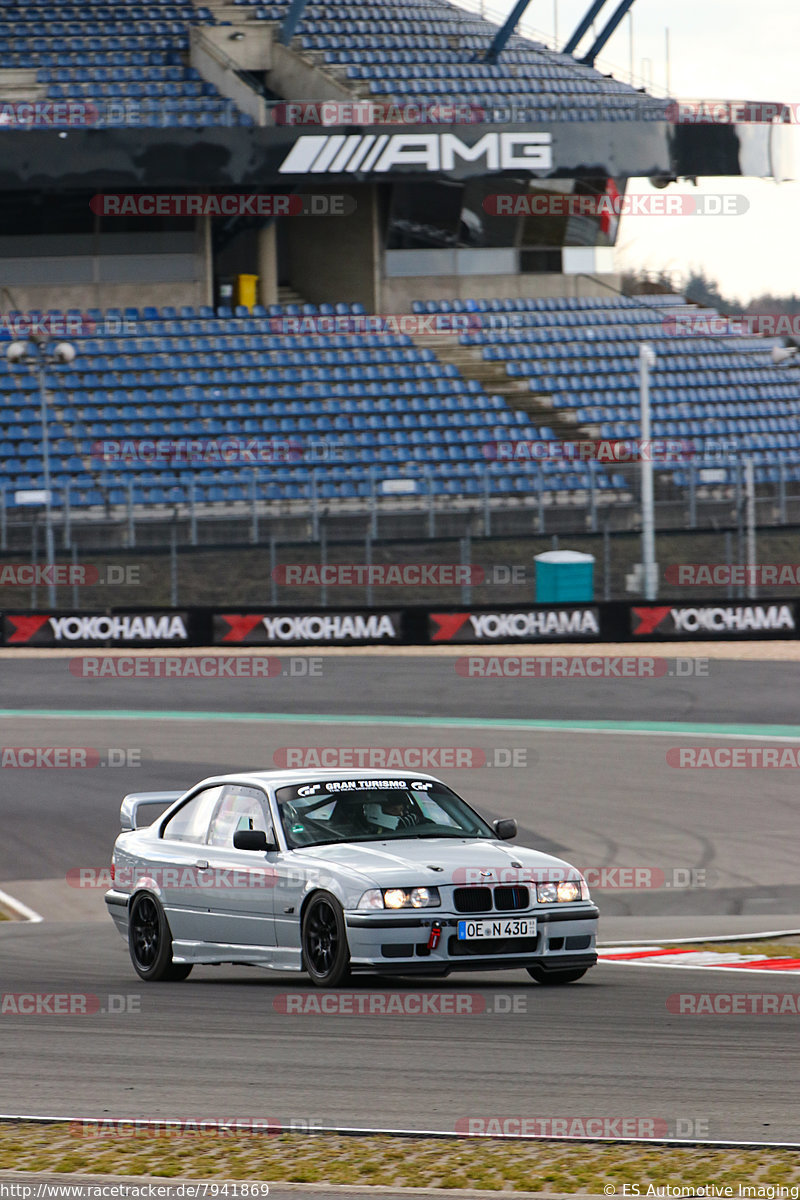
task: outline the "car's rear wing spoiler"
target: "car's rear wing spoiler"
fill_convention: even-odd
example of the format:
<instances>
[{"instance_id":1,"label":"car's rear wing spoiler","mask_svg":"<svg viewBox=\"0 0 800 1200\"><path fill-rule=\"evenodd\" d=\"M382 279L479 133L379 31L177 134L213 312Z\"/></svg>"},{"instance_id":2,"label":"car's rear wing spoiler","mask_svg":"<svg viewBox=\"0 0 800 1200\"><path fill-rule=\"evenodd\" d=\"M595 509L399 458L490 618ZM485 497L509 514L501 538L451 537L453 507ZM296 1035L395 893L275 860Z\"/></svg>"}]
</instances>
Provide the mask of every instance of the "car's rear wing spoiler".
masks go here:
<instances>
[{"instance_id":1,"label":"car's rear wing spoiler","mask_svg":"<svg viewBox=\"0 0 800 1200\"><path fill-rule=\"evenodd\" d=\"M162 811L181 797L184 793L180 791L168 792L156 792L130 793L123 798L120 811L120 822L122 831L134 830L141 826L137 818L139 809L145 806L160 806Z\"/></svg>"}]
</instances>

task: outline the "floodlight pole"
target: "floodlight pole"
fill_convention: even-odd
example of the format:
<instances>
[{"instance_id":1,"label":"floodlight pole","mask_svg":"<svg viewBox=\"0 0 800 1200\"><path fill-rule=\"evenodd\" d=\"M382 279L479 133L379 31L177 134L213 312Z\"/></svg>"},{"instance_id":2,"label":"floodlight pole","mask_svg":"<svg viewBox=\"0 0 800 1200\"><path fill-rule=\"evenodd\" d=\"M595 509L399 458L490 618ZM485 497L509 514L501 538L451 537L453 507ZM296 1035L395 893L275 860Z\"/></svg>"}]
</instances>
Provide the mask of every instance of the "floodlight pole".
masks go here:
<instances>
[{"instance_id":1,"label":"floodlight pole","mask_svg":"<svg viewBox=\"0 0 800 1200\"><path fill-rule=\"evenodd\" d=\"M745 460L744 467L745 497L746 509L746 554L747 564L752 569L748 571L747 598L754 601L757 597L756 570L756 518L754 461L749 457Z\"/></svg>"},{"instance_id":2,"label":"floodlight pole","mask_svg":"<svg viewBox=\"0 0 800 1200\"><path fill-rule=\"evenodd\" d=\"M50 468L47 399L47 385L44 347L36 341L36 369L39 389L41 430L42 434L42 452L45 498L45 531L48 605L51 610L56 607L56 591L54 575L54 562L55 558L50 485Z\"/></svg>"},{"instance_id":3,"label":"floodlight pole","mask_svg":"<svg viewBox=\"0 0 800 1200\"><path fill-rule=\"evenodd\" d=\"M648 343L641 343L639 347L639 376L641 443L640 451L641 469L642 551L644 594L647 601L655 600L657 595L657 571L655 555L653 475L653 465L650 447L651 435L649 373L656 361L656 354Z\"/></svg>"},{"instance_id":4,"label":"floodlight pole","mask_svg":"<svg viewBox=\"0 0 800 1200\"><path fill-rule=\"evenodd\" d=\"M52 610L56 604L56 588L54 574L55 558L54 537L52 513L47 396L47 366L48 358L45 339L38 335L32 335L26 342L18 341L12 342L5 351L9 363L23 363L33 355L38 387L42 444L42 455L45 501L45 553L48 579L47 584L48 605ZM75 349L71 344L63 342L56 346L53 357L58 361L71 362L75 356Z\"/></svg>"}]
</instances>

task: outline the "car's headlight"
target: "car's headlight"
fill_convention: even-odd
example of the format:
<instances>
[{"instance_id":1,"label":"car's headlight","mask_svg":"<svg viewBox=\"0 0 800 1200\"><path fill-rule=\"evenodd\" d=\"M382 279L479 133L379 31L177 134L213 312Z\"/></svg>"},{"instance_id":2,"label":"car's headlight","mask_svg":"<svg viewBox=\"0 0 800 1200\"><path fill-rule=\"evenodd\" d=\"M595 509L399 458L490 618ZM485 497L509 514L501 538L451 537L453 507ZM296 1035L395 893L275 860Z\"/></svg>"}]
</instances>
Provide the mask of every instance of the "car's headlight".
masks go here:
<instances>
[{"instance_id":1,"label":"car's headlight","mask_svg":"<svg viewBox=\"0 0 800 1200\"><path fill-rule=\"evenodd\" d=\"M373 889L363 894L358 904L358 909L389 909L396 910L406 908L419 908L440 906L441 902L438 888L416 887L408 889L401 888Z\"/></svg>"},{"instance_id":2,"label":"car's headlight","mask_svg":"<svg viewBox=\"0 0 800 1200\"><path fill-rule=\"evenodd\" d=\"M579 900L586 900L590 899L588 888L583 879L563 880L557 883L539 883L536 887L536 895L538 903L559 903L573 902Z\"/></svg>"},{"instance_id":3,"label":"car's headlight","mask_svg":"<svg viewBox=\"0 0 800 1200\"><path fill-rule=\"evenodd\" d=\"M557 886L557 894L559 902L569 902L581 899L581 891L579 883L573 880L561 881Z\"/></svg>"}]
</instances>

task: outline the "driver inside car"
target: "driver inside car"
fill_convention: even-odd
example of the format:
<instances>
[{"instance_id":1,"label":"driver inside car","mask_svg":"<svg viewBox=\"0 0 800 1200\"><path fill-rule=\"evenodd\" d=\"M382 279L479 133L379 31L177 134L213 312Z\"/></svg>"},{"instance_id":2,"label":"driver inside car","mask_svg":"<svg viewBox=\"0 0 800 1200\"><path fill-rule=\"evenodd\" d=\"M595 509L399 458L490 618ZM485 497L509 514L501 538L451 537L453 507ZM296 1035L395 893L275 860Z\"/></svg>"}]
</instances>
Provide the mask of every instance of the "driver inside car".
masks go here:
<instances>
[{"instance_id":1,"label":"driver inside car","mask_svg":"<svg viewBox=\"0 0 800 1200\"><path fill-rule=\"evenodd\" d=\"M368 822L379 831L384 830L391 831L415 826L419 821L413 807L406 797L392 796L376 803L365 805L364 814Z\"/></svg>"}]
</instances>

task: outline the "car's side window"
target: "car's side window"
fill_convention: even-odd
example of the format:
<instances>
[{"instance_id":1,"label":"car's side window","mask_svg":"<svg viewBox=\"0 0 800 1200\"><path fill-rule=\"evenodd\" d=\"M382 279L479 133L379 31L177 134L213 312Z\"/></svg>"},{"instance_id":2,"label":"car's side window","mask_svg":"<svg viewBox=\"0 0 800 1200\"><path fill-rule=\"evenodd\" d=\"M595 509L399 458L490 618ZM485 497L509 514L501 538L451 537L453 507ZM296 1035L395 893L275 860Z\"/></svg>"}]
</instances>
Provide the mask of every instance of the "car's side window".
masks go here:
<instances>
[{"instance_id":1,"label":"car's side window","mask_svg":"<svg viewBox=\"0 0 800 1200\"><path fill-rule=\"evenodd\" d=\"M260 789L236 785L227 785L212 819L208 835L208 845L220 847L233 848L233 834L240 830L254 830L266 833L268 840L273 842L272 823L269 818L265 795Z\"/></svg>"},{"instance_id":2,"label":"car's side window","mask_svg":"<svg viewBox=\"0 0 800 1200\"><path fill-rule=\"evenodd\" d=\"M203 843L205 841L211 817L223 792L222 785L204 789L185 804L167 821L162 834L163 838L177 841Z\"/></svg>"}]
</instances>

